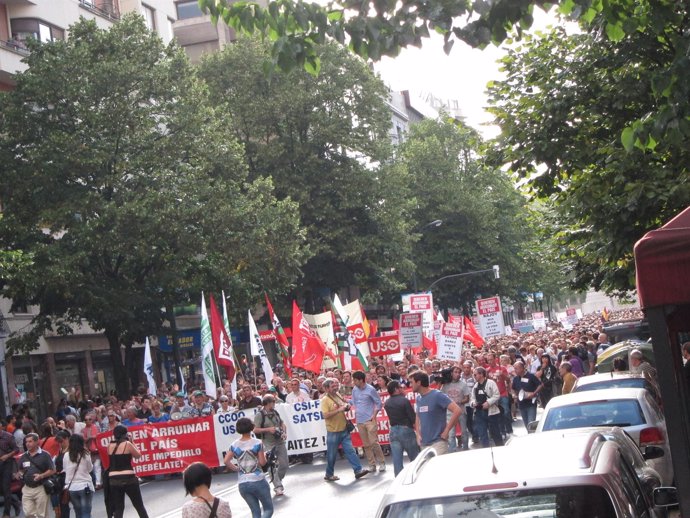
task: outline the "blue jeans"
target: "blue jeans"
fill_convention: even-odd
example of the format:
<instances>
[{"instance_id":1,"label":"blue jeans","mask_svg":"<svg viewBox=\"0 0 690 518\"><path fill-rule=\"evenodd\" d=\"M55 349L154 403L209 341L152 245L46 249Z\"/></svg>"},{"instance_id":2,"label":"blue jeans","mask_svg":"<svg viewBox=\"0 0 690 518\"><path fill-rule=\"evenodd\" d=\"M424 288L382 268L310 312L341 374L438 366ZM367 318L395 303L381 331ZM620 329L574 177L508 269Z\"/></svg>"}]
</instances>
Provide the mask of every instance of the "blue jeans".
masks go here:
<instances>
[{"instance_id":1,"label":"blue jeans","mask_svg":"<svg viewBox=\"0 0 690 518\"><path fill-rule=\"evenodd\" d=\"M499 400L499 404L503 412L502 417L503 417L502 421L501 432L505 434L513 433L512 423L511 400L509 396L501 396Z\"/></svg>"},{"instance_id":2,"label":"blue jeans","mask_svg":"<svg viewBox=\"0 0 690 518\"><path fill-rule=\"evenodd\" d=\"M335 464L336 460L338 447L342 445L343 451L348 461L355 472L356 473L360 472L362 468L359 458L352 445L350 433L345 430L338 432L327 432L327 459L326 476L330 477L334 475Z\"/></svg>"},{"instance_id":3,"label":"blue jeans","mask_svg":"<svg viewBox=\"0 0 690 518\"><path fill-rule=\"evenodd\" d=\"M519 408L520 413L525 427L531 422L536 421L537 408L537 404L530 404L522 407L522 404Z\"/></svg>"},{"instance_id":4,"label":"blue jeans","mask_svg":"<svg viewBox=\"0 0 690 518\"><path fill-rule=\"evenodd\" d=\"M504 445L500 431L501 413L488 416L488 410L480 409L475 408L474 421L475 430L479 438L482 447L486 447L490 446L489 433L496 446L500 446Z\"/></svg>"},{"instance_id":5,"label":"blue jeans","mask_svg":"<svg viewBox=\"0 0 690 518\"><path fill-rule=\"evenodd\" d=\"M75 491L69 490L70 500L74 508L76 518L91 518L93 492L90 488Z\"/></svg>"},{"instance_id":6,"label":"blue jeans","mask_svg":"<svg viewBox=\"0 0 690 518\"><path fill-rule=\"evenodd\" d=\"M252 518L270 518L273 514L273 503L269 484L266 479L254 482L244 482L239 484L239 492L242 497L247 503L252 514ZM263 506L263 513L260 507Z\"/></svg>"},{"instance_id":7,"label":"blue jeans","mask_svg":"<svg viewBox=\"0 0 690 518\"><path fill-rule=\"evenodd\" d=\"M414 461L421 450L417 442L415 431L407 426L396 425L391 427L389 436L391 452L393 460L394 471L395 477L403 470L403 452L406 452L410 461Z\"/></svg>"}]
</instances>

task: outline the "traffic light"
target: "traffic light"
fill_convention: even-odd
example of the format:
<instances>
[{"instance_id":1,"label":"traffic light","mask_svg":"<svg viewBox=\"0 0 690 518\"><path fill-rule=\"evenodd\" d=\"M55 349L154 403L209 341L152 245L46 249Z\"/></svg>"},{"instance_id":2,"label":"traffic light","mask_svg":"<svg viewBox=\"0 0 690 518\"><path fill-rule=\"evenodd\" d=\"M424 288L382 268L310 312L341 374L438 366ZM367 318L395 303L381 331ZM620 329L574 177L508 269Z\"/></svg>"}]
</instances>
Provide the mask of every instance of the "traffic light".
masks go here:
<instances>
[{"instance_id":1,"label":"traffic light","mask_svg":"<svg viewBox=\"0 0 690 518\"><path fill-rule=\"evenodd\" d=\"M499 265L493 265L492 267L495 279L499 279L500 278Z\"/></svg>"}]
</instances>

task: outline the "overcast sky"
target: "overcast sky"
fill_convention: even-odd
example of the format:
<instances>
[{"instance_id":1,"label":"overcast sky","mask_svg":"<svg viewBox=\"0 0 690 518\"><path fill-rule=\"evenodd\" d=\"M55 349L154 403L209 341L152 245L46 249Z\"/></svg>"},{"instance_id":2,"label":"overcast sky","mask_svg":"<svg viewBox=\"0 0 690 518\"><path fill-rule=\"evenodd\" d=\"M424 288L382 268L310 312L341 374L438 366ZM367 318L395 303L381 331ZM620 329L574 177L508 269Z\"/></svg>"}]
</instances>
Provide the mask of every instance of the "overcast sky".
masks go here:
<instances>
[{"instance_id":1,"label":"overcast sky","mask_svg":"<svg viewBox=\"0 0 690 518\"><path fill-rule=\"evenodd\" d=\"M468 124L480 131L485 138L491 138L499 133L498 127L490 125L492 118L485 110L487 104L486 85L489 81L502 78L497 61L506 51L493 45L482 50L474 49L457 40L448 57L443 51L443 38L432 32L432 38L424 40L422 49L413 48L404 49L397 58L383 58L380 62L375 64L375 69L394 91L409 90L414 93L431 93L435 96L445 99L457 99ZM542 29L549 25L556 25L557 19L535 7L535 22L531 30Z\"/></svg>"}]
</instances>

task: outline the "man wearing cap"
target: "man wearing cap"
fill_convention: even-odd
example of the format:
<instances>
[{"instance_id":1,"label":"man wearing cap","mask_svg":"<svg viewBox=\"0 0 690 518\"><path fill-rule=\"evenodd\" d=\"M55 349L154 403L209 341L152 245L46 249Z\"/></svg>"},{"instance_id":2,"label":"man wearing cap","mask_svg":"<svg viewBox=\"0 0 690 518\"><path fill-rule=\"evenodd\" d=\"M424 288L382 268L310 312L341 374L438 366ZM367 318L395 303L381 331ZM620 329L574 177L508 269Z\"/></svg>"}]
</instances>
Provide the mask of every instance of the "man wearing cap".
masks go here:
<instances>
[{"instance_id":1,"label":"man wearing cap","mask_svg":"<svg viewBox=\"0 0 690 518\"><path fill-rule=\"evenodd\" d=\"M271 474L274 488L275 496L283 496L284 492L283 480L286 474L289 463L286 445L287 428L276 409L276 397L271 394L266 394L262 400L262 408L254 417L254 434L263 441L265 451L273 450L276 460L276 465Z\"/></svg>"},{"instance_id":2,"label":"man wearing cap","mask_svg":"<svg viewBox=\"0 0 690 518\"><path fill-rule=\"evenodd\" d=\"M206 396L204 392L200 390L198 390L193 393L193 397L194 403L192 407L191 412L192 417L204 417L212 415L215 413L212 405L206 401Z\"/></svg>"},{"instance_id":3,"label":"man wearing cap","mask_svg":"<svg viewBox=\"0 0 690 518\"><path fill-rule=\"evenodd\" d=\"M181 417L174 417L174 414L178 416L181 414L186 416L191 415L192 407L188 405L185 396L186 396L184 392L181 391L176 393L176 403L172 406L171 411L171 419L178 419Z\"/></svg>"}]
</instances>

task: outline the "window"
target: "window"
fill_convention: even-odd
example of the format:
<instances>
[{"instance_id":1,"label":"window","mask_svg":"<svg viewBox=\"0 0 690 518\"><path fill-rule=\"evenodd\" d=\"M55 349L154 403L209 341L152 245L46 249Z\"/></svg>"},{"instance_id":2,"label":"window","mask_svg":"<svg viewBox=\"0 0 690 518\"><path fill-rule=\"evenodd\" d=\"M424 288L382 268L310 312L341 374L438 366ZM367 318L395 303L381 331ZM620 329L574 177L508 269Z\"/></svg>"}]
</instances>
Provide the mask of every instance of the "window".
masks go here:
<instances>
[{"instance_id":1,"label":"window","mask_svg":"<svg viewBox=\"0 0 690 518\"><path fill-rule=\"evenodd\" d=\"M190 1L181 1L176 4L178 20L204 16L203 12L200 9L196 0Z\"/></svg>"},{"instance_id":2,"label":"window","mask_svg":"<svg viewBox=\"0 0 690 518\"><path fill-rule=\"evenodd\" d=\"M64 39L64 30L49 24L41 20L29 18L19 18L11 20L12 39L17 42L24 42L31 38L44 43Z\"/></svg>"},{"instance_id":3,"label":"window","mask_svg":"<svg viewBox=\"0 0 690 518\"><path fill-rule=\"evenodd\" d=\"M152 31L155 31L156 28L155 23L155 13L154 9L142 3L142 13L144 17L147 28Z\"/></svg>"}]
</instances>

